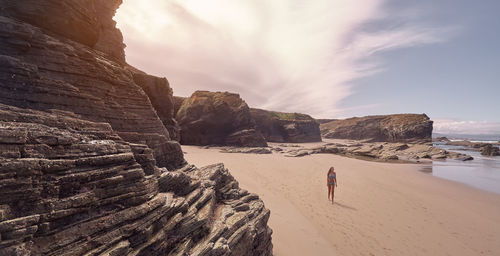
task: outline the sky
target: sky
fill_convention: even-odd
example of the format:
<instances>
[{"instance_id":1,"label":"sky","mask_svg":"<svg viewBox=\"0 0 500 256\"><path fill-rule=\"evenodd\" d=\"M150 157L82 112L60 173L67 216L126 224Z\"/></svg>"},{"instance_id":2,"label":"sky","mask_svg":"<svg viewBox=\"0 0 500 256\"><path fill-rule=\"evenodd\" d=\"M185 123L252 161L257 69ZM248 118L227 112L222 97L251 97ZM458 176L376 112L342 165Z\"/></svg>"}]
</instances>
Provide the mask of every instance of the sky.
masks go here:
<instances>
[{"instance_id":1,"label":"sky","mask_svg":"<svg viewBox=\"0 0 500 256\"><path fill-rule=\"evenodd\" d=\"M125 0L114 18L124 37L127 62L153 75L167 77L176 96L188 96L196 90L237 92L252 107L278 111L307 113L316 118L341 118L379 114L408 113L425 113L435 122L434 131L439 133L500 134L500 17L500 1L494 0L317 0L313 1L297 0Z\"/></svg>"}]
</instances>

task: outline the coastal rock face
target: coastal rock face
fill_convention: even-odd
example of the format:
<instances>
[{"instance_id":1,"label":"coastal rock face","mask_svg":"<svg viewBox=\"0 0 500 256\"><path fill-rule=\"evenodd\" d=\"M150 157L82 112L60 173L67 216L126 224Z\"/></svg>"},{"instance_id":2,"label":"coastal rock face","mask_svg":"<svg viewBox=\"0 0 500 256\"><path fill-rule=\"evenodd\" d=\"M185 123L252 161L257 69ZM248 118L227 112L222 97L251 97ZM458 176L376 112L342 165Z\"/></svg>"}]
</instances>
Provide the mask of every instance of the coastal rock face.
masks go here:
<instances>
[{"instance_id":1,"label":"coastal rock face","mask_svg":"<svg viewBox=\"0 0 500 256\"><path fill-rule=\"evenodd\" d=\"M111 17L121 1L88 0L84 1L56 1L46 0L8 1L0 0L0 86L0 103L20 107L47 111L53 109L73 112L85 120L109 123L122 138L133 143L147 144L153 150L158 166L172 169L180 167L185 163L179 144L171 139L167 130L153 108L148 97L141 88L135 83L133 75L123 64L123 45L120 32L115 27Z\"/></svg>"},{"instance_id":2,"label":"coastal rock face","mask_svg":"<svg viewBox=\"0 0 500 256\"><path fill-rule=\"evenodd\" d=\"M174 112L174 117L176 117L179 110L183 103L187 98L186 97L174 96L173 95Z\"/></svg>"},{"instance_id":3,"label":"coastal rock face","mask_svg":"<svg viewBox=\"0 0 500 256\"><path fill-rule=\"evenodd\" d=\"M95 123L78 119L76 115L68 112L52 114L44 112L17 108L0 104L0 185L0 255L272 255L271 232L267 224L270 212L266 209L258 196L239 189L237 182L221 164L198 168L187 165L183 169L172 171L157 167L151 150L146 145L132 144L121 139L108 123Z\"/></svg>"},{"instance_id":4,"label":"coastal rock face","mask_svg":"<svg viewBox=\"0 0 500 256\"><path fill-rule=\"evenodd\" d=\"M397 114L395 115L382 115L376 116L356 117L343 120L335 120L320 124L322 136L326 138L364 140L384 142L431 142L432 138L432 122L426 114Z\"/></svg>"},{"instance_id":5,"label":"coastal rock face","mask_svg":"<svg viewBox=\"0 0 500 256\"><path fill-rule=\"evenodd\" d=\"M133 72L133 77L134 81L137 85L141 86L144 91L148 96L152 104L155 109L158 116L162 121L164 125L167 129L172 140L180 141L180 128L177 122L174 118L174 109L173 92L166 78L161 78L142 73L143 72Z\"/></svg>"},{"instance_id":6,"label":"coastal rock face","mask_svg":"<svg viewBox=\"0 0 500 256\"><path fill-rule=\"evenodd\" d=\"M124 63L125 61L123 38L120 31L115 27L116 22L112 20L116 10L122 2L122 0L68 0L64 1L52 0L26 0L20 1L0 0L0 15L22 21L43 29L49 34L59 35L60 36L96 49L106 53L114 60ZM29 43L25 41L24 44Z\"/></svg>"},{"instance_id":7,"label":"coastal rock face","mask_svg":"<svg viewBox=\"0 0 500 256\"><path fill-rule=\"evenodd\" d=\"M249 146L258 147L267 146L265 139L255 128L255 124L251 116L248 105L242 100L238 94L223 92L196 91L190 98L184 100L177 113L177 120L181 128L181 143L191 145L219 145L242 146Z\"/></svg>"},{"instance_id":8,"label":"coastal rock face","mask_svg":"<svg viewBox=\"0 0 500 256\"><path fill-rule=\"evenodd\" d=\"M481 148L481 155L490 156L500 156L500 151L499 147L496 147L491 144L487 144L487 145Z\"/></svg>"},{"instance_id":9,"label":"coastal rock face","mask_svg":"<svg viewBox=\"0 0 500 256\"><path fill-rule=\"evenodd\" d=\"M251 114L257 126L257 130L261 132L268 142L288 142L292 143L313 142L317 142L321 141L321 136L318 122L308 115L296 113L285 113L269 111L258 109L251 109Z\"/></svg>"}]
</instances>

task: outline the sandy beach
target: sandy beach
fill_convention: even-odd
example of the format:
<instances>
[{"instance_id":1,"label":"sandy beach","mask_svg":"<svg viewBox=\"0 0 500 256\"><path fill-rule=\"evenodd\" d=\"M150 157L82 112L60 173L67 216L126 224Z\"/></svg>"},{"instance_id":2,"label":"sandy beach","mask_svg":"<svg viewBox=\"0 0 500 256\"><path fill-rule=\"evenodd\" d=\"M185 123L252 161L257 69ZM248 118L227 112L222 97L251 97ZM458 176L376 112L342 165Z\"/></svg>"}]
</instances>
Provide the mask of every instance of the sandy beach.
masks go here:
<instances>
[{"instance_id":1,"label":"sandy beach","mask_svg":"<svg viewBox=\"0 0 500 256\"><path fill-rule=\"evenodd\" d=\"M203 149L196 146L182 146L186 158L189 163L199 166L223 162L243 188L260 195L266 205L271 211L270 226L273 230L274 254L279 256L288 255L486 255L500 255L500 195L483 191L458 183L438 178L419 171L420 165L414 164L394 164L370 162L333 155L321 154L297 158L289 158L277 153L265 155L233 153L220 153L218 148ZM327 198L326 173L329 166L335 166L339 185L336 191L336 200L333 206Z\"/></svg>"}]
</instances>

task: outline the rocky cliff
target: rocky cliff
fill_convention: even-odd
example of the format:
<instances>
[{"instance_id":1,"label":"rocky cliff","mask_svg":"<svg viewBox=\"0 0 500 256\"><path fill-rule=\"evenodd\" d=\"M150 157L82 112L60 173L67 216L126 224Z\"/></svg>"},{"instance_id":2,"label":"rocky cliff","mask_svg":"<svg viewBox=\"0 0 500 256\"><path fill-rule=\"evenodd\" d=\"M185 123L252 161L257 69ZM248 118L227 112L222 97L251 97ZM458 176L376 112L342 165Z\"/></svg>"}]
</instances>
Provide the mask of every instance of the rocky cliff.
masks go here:
<instances>
[{"instance_id":1,"label":"rocky cliff","mask_svg":"<svg viewBox=\"0 0 500 256\"><path fill-rule=\"evenodd\" d=\"M238 94L223 92L196 91L190 98L184 100L177 113L176 118L181 128L181 143L191 145L220 145L243 146L256 147L267 146L265 139L255 128L255 123L251 116L249 107L244 100L242 100Z\"/></svg>"},{"instance_id":2,"label":"rocky cliff","mask_svg":"<svg viewBox=\"0 0 500 256\"><path fill-rule=\"evenodd\" d=\"M257 196L239 188L237 183L222 165L199 168L186 165L179 143L175 142L175 123L169 121L173 116L173 99L150 99L147 93L161 92L171 96L171 90L166 79L150 76L129 67L125 62L122 37L112 18L122 0L30 0L18 1L0 0L0 255L272 255L271 231L267 226L269 212ZM155 110L154 106L163 106Z\"/></svg>"},{"instance_id":3,"label":"rocky cliff","mask_svg":"<svg viewBox=\"0 0 500 256\"><path fill-rule=\"evenodd\" d=\"M269 212L256 195L238 188L238 184L222 165L214 165L199 169L189 165L180 170L172 171L157 167L151 149L144 145L127 143L118 136L109 124L84 121L74 114L58 112L54 114L17 108L0 104L0 173L0 255L239 255L271 255L271 231L267 226Z\"/></svg>"},{"instance_id":4,"label":"rocky cliff","mask_svg":"<svg viewBox=\"0 0 500 256\"><path fill-rule=\"evenodd\" d=\"M261 132L268 142L289 142L293 143L312 142L316 142L321 141L321 136L318 122L308 115L296 113L285 113L269 111L258 109L251 109L251 114L256 124L257 130Z\"/></svg>"},{"instance_id":5,"label":"rocky cliff","mask_svg":"<svg viewBox=\"0 0 500 256\"><path fill-rule=\"evenodd\" d=\"M396 114L394 115L381 115L375 116L357 117L341 120L335 120L321 124L320 127L322 136L326 138L344 139L365 140L384 142L431 142L432 138L432 122L426 114Z\"/></svg>"},{"instance_id":6,"label":"rocky cliff","mask_svg":"<svg viewBox=\"0 0 500 256\"><path fill-rule=\"evenodd\" d=\"M174 108L174 117L176 117L179 110L183 103L187 98L185 97L173 96Z\"/></svg>"},{"instance_id":7,"label":"rocky cliff","mask_svg":"<svg viewBox=\"0 0 500 256\"><path fill-rule=\"evenodd\" d=\"M177 122L174 118L175 117L174 106L173 91L169 84L168 80L165 78L161 78L149 75L134 69L130 69L133 75L134 82L142 88L150 100L159 117L168 131L171 139L176 141L180 141L180 128Z\"/></svg>"},{"instance_id":8,"label":"rocky cliff","mask_svg":"<svg viewBox=\"0 0 500 256\"><path fill-rule=\"evenodd\" d=\"M152 107L149 99L142 89L135 83L133 74L124 68L123 45L120 32L115 28L111 18L121 1L88 0L84 1L64 1L46 0L10 1L0 0L1 7L0 26L0 103L26 108L42 110L58 109L70 111L81 116L82 119L99 122L107 122L127 141L137 143L146 143L153 151L159 167L175 168L184 165L184 160L179 144L171 140L167 130Z\"/></svg>"}]
</instances>

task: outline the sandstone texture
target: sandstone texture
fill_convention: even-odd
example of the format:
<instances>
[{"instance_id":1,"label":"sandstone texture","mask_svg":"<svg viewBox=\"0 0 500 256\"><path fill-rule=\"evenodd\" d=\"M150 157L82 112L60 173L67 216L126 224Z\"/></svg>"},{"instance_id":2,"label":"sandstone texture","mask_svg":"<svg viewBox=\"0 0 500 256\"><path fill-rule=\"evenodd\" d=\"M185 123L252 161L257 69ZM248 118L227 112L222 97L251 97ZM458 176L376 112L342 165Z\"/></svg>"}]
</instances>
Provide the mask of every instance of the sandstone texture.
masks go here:
<instances>
[{"instance_id":1,"label":"sandstone texture","mask_svg":"<svg viewBox=\"0 0 500 256\"><path fill-rule=\"evenodd\" d=\"M292 143L315 142L321 141L321 136L318 122L308 115L296 113L286 113L262 110L260 109L251 109L251 114L256 124L257 130L261 132L268 142L288 142Z\"/></svg>"},{"instance_id":2,"label":"sandstone texture","mask_svg":"<svg viewBox=\"0 0 500 256\"><path fill-rule=\"evenodd\" d=\"M147 95L135 82L133 74L124 65L115 51L119 50L123 55L123 45L120 32L115 27L111 17L121 1L88 0L84 1L58 1L52 0L0 1L1 7L0 17L0 103L25 108L44 110L56 109L72 112L89 121L109 123L120 136L129 142L146 144L153 150L158 166L173 169L181 166L185 163L179 144L171 139L169 133L153 108Z\"/></svg>"},{"instance_id":3,"label":"sandstone texture","mask_svg":"<svg viewBox=\"0 0 500 256\"><path fill-rule=\"evenodd\" d=\"M0 173L0 255L239 255L271 255L271 230L266 226L270 213L256 195L240 189L237 182L221 164L199 168L188 165L181 169L173 171L157 167L151 149L144 145L128 143L120 138L107 123L96 123L77 119L74 115L58 113L54 114L17 108L0 104Z\"/></svg>"},{"instance_id":4,"label":"sandstone texture","mask_svg":"<svg viewBox=\"0 0 500 256\"><path fill-rule=\"evenodd\" d=\"M255 123L251 116L249 107L246 103L238 94L223 92L196 91L190 98L184 100L177 113L176 118L181 128L181 144L194 145L220 145L239 146L260 147L267 146L265 139L260 132L255 129Z\"/></svg>"},{"instance_id":5,"label":"sandstone texture","mask_svg":"<svg viewBox=\"0 0 500 256\"><path fill-rule=\"evenodd\" d=\"M375 116L357 117L341 120L335 120L323 123L320 126L322 136L326 138L339 139L343 139L366 140L374 142L431 142L432 138L432 122L426 114L396 114L394 115L383 115Z\"/></svg>"},{"instance_id":6,"label":"sandstone texture","mask_svg":"<svg viewBox=\"0 0 500 256\"><path fill-rule=\"evenodd\" d=\"M167 129L169 133L171 139L176 141L180 141L180 128L177 122L174 118L174 108L173 91L169 84L168 80L165 78L161 78L152 76L132 69L134 82L142 88L147 95L156 112L158 116L162 121L164 125Z\"/></svg>"},{"instance_id":7,"label":"sandstone texture","mask_svg":"<svg viewBox=\"0 0 500 256\"><path fill-rule=\"evenodd\" d=\"M14 1L0 0L0 255L272 255L271 229L266 225L270 214L258 196L239 188L238 183L221 164L199 168L186 164L179 143L173 140L178 138L178 128L175 124L172 91L166 79L148 75L125 64L122 37L112 18L122 0L36 0Z\"/></svg>"}]
</instances>

